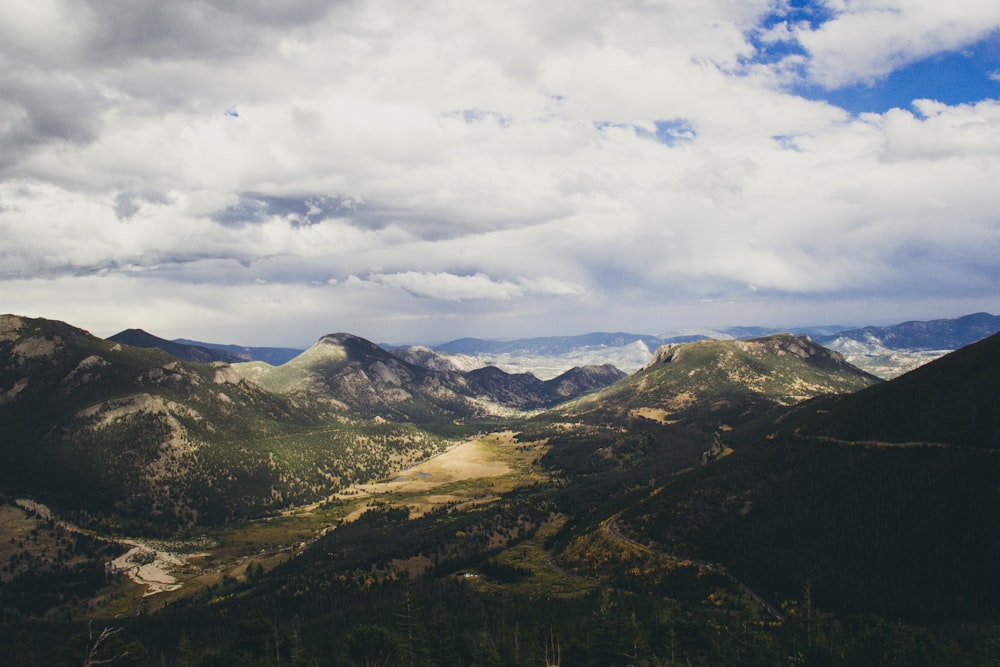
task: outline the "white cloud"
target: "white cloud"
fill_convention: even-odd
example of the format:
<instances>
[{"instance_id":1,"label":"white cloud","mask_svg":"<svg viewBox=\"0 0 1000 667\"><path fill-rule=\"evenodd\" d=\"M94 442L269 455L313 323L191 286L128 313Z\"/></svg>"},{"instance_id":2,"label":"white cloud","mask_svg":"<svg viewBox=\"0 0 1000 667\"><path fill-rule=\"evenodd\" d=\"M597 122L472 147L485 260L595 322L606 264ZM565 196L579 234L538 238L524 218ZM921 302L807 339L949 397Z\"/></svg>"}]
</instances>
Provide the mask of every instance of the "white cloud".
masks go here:
<instances>
[{"instance_id":1,"label":"white cloud","mask_svg":"<svg viewBox=\"0 0 1000 667\"><path fill-rule=\"evenodd\" d=\"M983 38L1000 27L1000 5L992 0L966 0L960 3L944 3L925 0L829 0L826 4L835 14L834 18L813 29L806 25L798 26L792 31L811 56L808 65L811 79L828 88L873 81L886 75L898 67L942 51L954 51Z\"/></svg>"},{"instance_id":2,"label":"white cloud","mask_svg":"<svg viewBox=\"0 0 1000 667\"><path fill-rule=\"evenodd\" d=\"M854 118L836 107L782 92L786 64L743 66L753 49L746 36L774 3L435 2L429 5L373 0L346 3L299 1L282 16L258 2L18 3L0 2L0 174L0 277L6 310L85 317L114 310L124 326L209 326L211 308L227 333L259 326L320 334L336 329L396 340L449 337L444 328L467 336L631 327L659 331L676 312L716 317L774 316L763 304L838 298L844 304L890 290L920 303L932 282L955 298L996 294L996 222L1000 115L993 101L955 107L920 101L911 110ZM989 5L837 4L837 19L812 31L801 25L785 27L807 46L812 74L827 85L879 76L894 63L973 38L994 21ZM744 310L696 310L701 301L746 304ZM658 141L656 122L683 135L677 141ZM63 41L27 39L47 31L63 35ZM162 31L145 40L143 30L155 20ZM11 297L24 288L32 300Z\"/></svg>"},{"instance_id":3,"label":"white cloud","mask_svg":"<svg viewBox=\"0 0 1000 667\"><path fill-rule=\"evenodd\" d=\"M894 109L886 113L883 121L886 135L886 153L891 159L966 157L977 155L987 155L1000 156L1000 101L989 100L973 105L950 106L931 100L916 100L913 105L917 115L905 110Z\"/></svg>"}]
</instances>

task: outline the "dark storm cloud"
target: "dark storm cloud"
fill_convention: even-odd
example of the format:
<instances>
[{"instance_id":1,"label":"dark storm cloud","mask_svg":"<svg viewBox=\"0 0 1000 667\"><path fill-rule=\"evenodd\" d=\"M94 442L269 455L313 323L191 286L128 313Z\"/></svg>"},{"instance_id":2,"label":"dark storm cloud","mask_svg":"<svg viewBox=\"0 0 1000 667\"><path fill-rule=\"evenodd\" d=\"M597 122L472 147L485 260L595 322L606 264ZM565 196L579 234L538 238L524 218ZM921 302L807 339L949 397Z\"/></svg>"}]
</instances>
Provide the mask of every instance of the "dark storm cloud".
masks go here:
<instances>
[{"instance_id":1,"label":"dark storm cloud","mask_svg":"<svg viewBox=\"0 0 1000 667\"><path fill-rule=\"evenodd\" d=\"M0 165L13 160L19 151L38 144L54 141L85 143L95 140L100 128L99 113L108 107L108 102L97 86L66 74L44 74L32 68L6 69L0 73Z\"/></svg>"}]
</instances>

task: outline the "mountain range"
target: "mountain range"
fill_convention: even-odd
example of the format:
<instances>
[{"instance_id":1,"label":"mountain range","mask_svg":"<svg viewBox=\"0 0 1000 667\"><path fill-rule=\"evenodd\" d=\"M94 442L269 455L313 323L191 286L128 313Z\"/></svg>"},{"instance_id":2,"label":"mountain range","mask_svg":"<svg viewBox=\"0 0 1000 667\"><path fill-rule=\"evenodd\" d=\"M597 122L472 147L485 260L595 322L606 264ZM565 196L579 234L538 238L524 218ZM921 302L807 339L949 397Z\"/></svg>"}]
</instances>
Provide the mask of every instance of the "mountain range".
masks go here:
<instances>
[{"instance_id":1,"label":"mountain range","mask_svg":"<svg viewBox=\"0 0 1000 667\"><path fill-rule=\"evenodd\" d=\"M699 470L629 508L621 517L633 538L644 543L669 544L674 553L725 563L750 585L775 599L792 596L808 587L813 600L826 609L844 613L872 613L927 622L1000 620L1000 605L993 593L1000 584L995 564L1000 556L1000 535L990 528L1000 517L1000 497L995 486L1000 474L1000 335L993 335L893 380L854 392L801 403L768 424L765 437L756 436L734 444L735 454Z\"/></svg>"},{"instance_id":2,"label":"mountain range","mask_svg":"<svg viewBox=\"0 0 1000 667\"><path fill-rule=\"evenodd\" d=\"M819 344L823 334L770 333L746 339L706 339L662 344L631 374L603 365L583 366L546 380L489 366L466 368L428 347L390 350L348 333L330 334L285 363L186 361L161 350L97 338L66 323L7 315L0 322L0 494L18 504L0 506L0 637L17 664L69 664L134 655L137 664L462 665L545 664L824 664L980 665L1000 657L998 601L1000 441L1000 335L986 336L886 382L852 364L849 356ZM959 345L996 325L991 315L840 335L826 342L878 339L880 346ZM113 629L104 653L94 643L94 619ZM173 571L177 590L151 593L147 586ZM616 333L612 342L645 347L652 341ZM168 570L144 576L154 560Z\"/></svg>"},{"instance_id":3,"label":"mountain range","mask_svg":"<svg viewBox=\"0 0 1000 667\"><path fill-rule=\"evenodd\" d=\"M842 353L849 362L883 379L890 379L953 350L1000 331L1000 317L986 313L977 313L953 319L905 322L891 326L854 328L832 325L785 329L764 327L727 327L654 335L622 332L528 338L503 341L474 338L464 338L433 346L380 345L408 362L435 370L467 371L494 365L510 373L529 372L543 379L551 379L574 367L611 364L629 373L642 368L660 346L712 338L721 340L744 339L785 332L809 336L824 346ZM280 366L303 351L287 348L248 347L200 342L187 339L164 340L138 329L129 329L109 338L139 347L159 347L180 358L192 361L219 360L233 363L254 360Z\"/></svg>"},{"instance_id":4,"label":"mountain range","mask_svg":"<svg viewBox=\"0 0 1000 667\"><path fill-rule=\"evenodd\" d=\"M324 336L316 345L279 367L260 362L237 363L184 361L158 348L136 347L114 340L102 340L62 322L0 315L0 425L6 435L1 450L4 484L75 512L82 523L110 520L133 531L170 530L263 514L288 505L322 499L352 481L374 478L440 450L446 442L417 424L489 417L542 408L618 380L625 374L611 367L575 369L547 382L528 375L511 375L497 369L482 369L468 373L432 371L403 361L369 341L347 334ZM158 342L140 333L139 342Z\"/></svg>"},{"instance_id":5,"label":"mountain range","mask_svg":"<svg viewBox=\"0 0 1000 667\"><path fill-rule=\"evenodd\" d=\"M785 329L762 327L729 327L656 335L625 333L593 333L575 336L560 336L499 341L465 338L429 348L409 348L438 353L438 364L447 363L465 370L490 363L511 372L530 371L544 377L557 374L571 365L610 363L628 372L633 372L643 367L659 347L674 343L693 342L709 338L723 340L754 338L784 332L809 336L822 345L843 354L848 362L884 379L890 379L942 355L1000 331L1000 317L986 313L977 313L958 318L926 321L911 321L889 326L854 329L833 325Z\"/></svg>"}]
</instances>

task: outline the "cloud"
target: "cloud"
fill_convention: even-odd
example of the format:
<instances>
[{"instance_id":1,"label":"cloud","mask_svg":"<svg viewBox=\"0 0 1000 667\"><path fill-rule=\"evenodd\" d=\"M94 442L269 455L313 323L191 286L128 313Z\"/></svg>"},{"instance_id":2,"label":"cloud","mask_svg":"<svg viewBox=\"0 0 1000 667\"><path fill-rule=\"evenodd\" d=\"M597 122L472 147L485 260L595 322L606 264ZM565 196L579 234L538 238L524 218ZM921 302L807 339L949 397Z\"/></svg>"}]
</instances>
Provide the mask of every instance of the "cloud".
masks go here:
<instances>
[{"instance_id":1,"label":"cloud","mask_svg":"<svg viewBox=\"0 0 1000 667\"><path fill-rule=\"evenodd\" d=\"M236 203L212 214L211 218L218 223L229 226L238 226L262 222L272 218L280 218L295 226L316 224L330 218L339 217L358 211L363 205L351 199L332 195L315 195L302 197L276 196L259 193L240 193Z\"/></svg>"},{"instance_id":2,"label":"cloud","mask_svg":"<svg viewBox=\"0 0 1000 667\"><path fill-rule=\"evenodd\" d=\"M909 159L918 158L941 159L949 157L958 158L976 155L987 155L1000 156L1000 101L989 100L973 105L950 106L931 100L923 99L914 101L915 114L907 110L895 109L886 114L883 121L886 135L886 155L891 159Z\"/></svg>"},{"instance_id":3,"label":"cloud","mask_svg":"<svg viewBox=\"0 0 1000 667\"><path fill-rule=\"evenodd\" d=\"M918 309L930 293L964 303L998 293L990 258L1000 254L996 225L1000 117L995 99L961 106L918 100L911 108L855 117L830 103L798 97L787 83L805 77L829 87L878 77L903 62L976 39L995 22L990 4L824 3L811 18L769 2L560 3L448 2L422 7L395 1L293 2L277 10L265 2L0 2L0 256L4 294L31 287L32 303L7 297L7 305L76 316L114 308L120 318L147 317L206 326L212 306L233 335L256 327L352 331L379 339L382 325L400 337L540 333L608 327L660 331L677 318L771 317L807 311L812 299L854 308L889 291Z\"/></svg>"},{"instance_id":4,"label":"cloud","mask_svg":"<svg viewBox=\"0 0 1000 667\"><path fill-rule=\"evenodd\" d=\"M902 66L943 51L954 51L984 38L1000 28L1000 5L990 0L972 0L955 5L915 0L867 0L863 2L836 0L824 3L833 11L834 17L816 26L801 23L789 29L794 38L808 52L809 61L806 67L811 80L829 89L857 83L871 82Z\"/></svg>"},{"instance_id":5,"label":"cloud","mask_svg":"<svg viewBox=\"0 0 1000 667\"><path fill-rule=\"evenodd\" d=\"M167 205L173 202L168 194L146 189L124 190L114 195L114 213L120 221L130 220L143 209L145 204L160 205Z\"/></svg>"},{"instance_id":6,"label":"cloud","mask_svg":"<svg viewBox=\"0 0 1000 667\"><path fill-rule=\"evenodd\" d=\"M363 280L352 275L348 282L353 286L364 286L369 285L392 289L399 289L418 297L451 301L463 301L483 299L508 300L531 294L552 295L571 295L583 293L583 288L558 279L547 277L533 279L521 278L514 280L496 280L483 273L471 275L459 275L443 272L433 273L409 271L400 273L387 274L373 273Z\"/></svg>"}]
</instances>

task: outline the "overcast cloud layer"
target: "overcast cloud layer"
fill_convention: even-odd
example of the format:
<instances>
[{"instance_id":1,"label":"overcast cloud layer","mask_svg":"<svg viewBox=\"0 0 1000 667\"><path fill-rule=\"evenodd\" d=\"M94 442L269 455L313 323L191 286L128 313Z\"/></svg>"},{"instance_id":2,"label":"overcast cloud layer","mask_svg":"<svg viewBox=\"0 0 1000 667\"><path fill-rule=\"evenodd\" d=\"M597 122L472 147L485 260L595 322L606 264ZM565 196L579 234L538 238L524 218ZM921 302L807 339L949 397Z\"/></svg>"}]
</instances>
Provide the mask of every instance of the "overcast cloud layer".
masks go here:
<instances>
[{"instance_id":1,"label":"overcast cloud layer","mask_svg":"<svg viewBox=\"0 0 1000 667\"><path fill-rule=\"evenodd\" d=\"M104 336L138 326L162 336L248 344L306 345L329 331L349 331L382 342L437 342L469 335L497 338L607 330L658 332L721 324L874 324L1000 309L1000 71L980 72L997 85L994 96L957 105L915 98L910 106L857 115L801 91L873 85L914 62L1000 38L1000 4L993 0L827 0L794 11L785 1L722 0L522 1L292 1L0 0L0 311L63 319Z\"/></svg>"}]
</instances>

